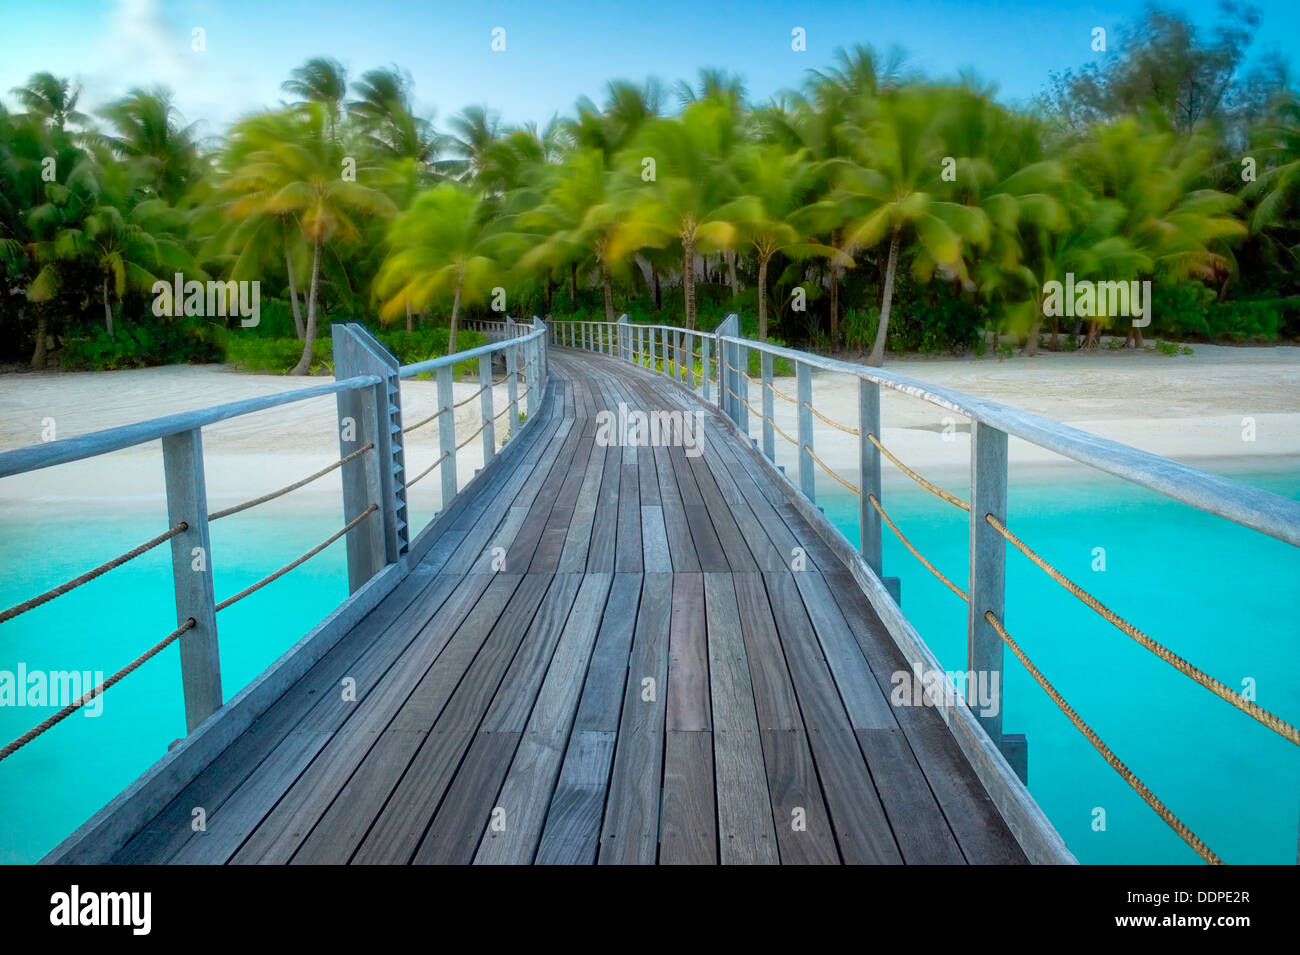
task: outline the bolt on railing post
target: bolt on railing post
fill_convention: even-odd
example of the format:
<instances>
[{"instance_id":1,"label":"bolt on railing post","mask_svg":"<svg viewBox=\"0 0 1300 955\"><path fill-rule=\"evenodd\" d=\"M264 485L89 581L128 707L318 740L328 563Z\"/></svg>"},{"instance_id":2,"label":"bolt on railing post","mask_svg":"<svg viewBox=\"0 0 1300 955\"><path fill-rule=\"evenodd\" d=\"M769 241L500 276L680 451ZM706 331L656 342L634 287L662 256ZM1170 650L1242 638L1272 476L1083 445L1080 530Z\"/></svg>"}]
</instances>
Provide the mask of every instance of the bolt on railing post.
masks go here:
<instances>
[{"instance_id":1,"label":"bolt on railing post","mask_svg":"<svg viewBox=\"0 0 1300 955\"><path fill-rule=\"evenodd\" d=\"M763 385L762 389L761 404L763 419L761 423L762 445L763 454L771 461L775 461L774 420L774 396L772 391L773 369L773 357L770 352L765 350L760 352L761 374Z\"/></svg>"},{"instance_id":2,"label":"bolt on railing post","mask_svg":"<svg viewBox=\"0 0 1300 955\"><path fill-rule=\"evenodd\" d=\"M196 428L162 438L169 527L185 522L187 529L171 538L172 570L178 625L193 617L196 625L179 638L182 683L187 733L195 729L222 705L220 665L202 447L201 430Z\"/></svg>"},{"instance_id":3,"label":"bolt on railing post","mask_svg":"<svg viewBox=\"0 0 1300 955\"><path fill-rule=\"evenodd\" d=\"M1004 620L1005 572L1005 539L985 520L988 513L1005 523L1008 475L1007 433L974 420L971 427L971 477L968 603L968 680L976 680L976 687L985 686L995 695L993 700L980 699L977 706L970 706L972 714L1000 749L1005 748L1002 733L1003 641L984 617L989 610L1000 620Z\"/></svg>"},{"instance_id":4,"label":"bolt on railing post","mask_svg":"<svg viewBox=\"0 0 1300 955\"><path fill-rule=\"evenodd\" d=\"M879 451L867 435L873 435L880 441L880 387L878 383L859 377L859 467L861 487L859 498L860 524L860 551L864 560L877 576L883 577L882 530L879 514L869 500L872 495L883 504L881 484L881 463Z\"/></svg>"},{"instance_id":5,"label":"bolt on railing post","mask_svg":"<svg viewBox=\"0 0 1300 955\"><path fill-rule=\"evenodd\" d=\"M479 357L479 380L482 391L480 398L480 412L484 426L482 433L483 461L485 467L493 460L495 453L494 397L492 366L492 354Z\"/></svg>"},{"instance_id":6,"label":"bolt on railing post","mask_svg":"<svg viewBox=\"0 0 1300 955\"><path fill-rule=\"evenodd\" d=\"M408 530L400 385L400 362L367 328L351 321L331 325L333 360L336 380L374 374L384 380L371 388L355 389L337 394L340 457L346 457L369 442L375 450L343 464L341 471L345 523L354 519L373 503L380 508L376 519L366 519L346 534L349 589L353 594L385 566L394 562L407 550Z\"/></svg>"},{"instance_id":7,"label":"bolt on railing post","mask_svg":"<svg viewBox=\"0 0 1300 955\"><path fill-rule=\"evenodd\" d=\"M454 394L454 366L449 365L436 369L436 385L437 405L441 413L438 420L439 457L446 455L439 467L441 478L441 500L440 513L446 511L457 492L456 453Z\"/></svg>"},{"instance_id":8,"label":"bolt on railing post","mask_svg":"<svg viewBox=\"0 0 1300 955\"><path fill-rule=\"evenodd\" d=\"M797 381L798 465L798 472L800 488L803 494L811 501L815 501L815 477L812 458L810 452L815 447L811 412L809 408L812 402L811 367L807 362L797 361L796 366Z\"/></svg>"}]
</instances>

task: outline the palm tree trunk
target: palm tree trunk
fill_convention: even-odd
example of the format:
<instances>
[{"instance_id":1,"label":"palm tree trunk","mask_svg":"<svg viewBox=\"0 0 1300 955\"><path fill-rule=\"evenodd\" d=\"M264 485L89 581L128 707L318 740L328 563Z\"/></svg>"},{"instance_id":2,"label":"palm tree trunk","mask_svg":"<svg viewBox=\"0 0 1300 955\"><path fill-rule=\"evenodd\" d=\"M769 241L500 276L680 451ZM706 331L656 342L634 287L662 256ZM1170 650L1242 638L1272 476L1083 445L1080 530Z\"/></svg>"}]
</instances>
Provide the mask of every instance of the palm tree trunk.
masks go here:
<instances>
[{"instance_id":1,"label":"palm tree trunk","mask_svg":"<svg viewBox=\"0 0 1300 955\"><path fill-rule=\"evenodd\" d=\"M602 280L602 287L605 316L606 322L613 322L615 321L611 279L608 263L602 259L600 265Z\"/></svg>"},{"instance_id":2,"label":"palm tree trunk","mask_svg":"<svg viewBox=\"0 0 1300 955\"><path fill-rule=\"evenodd\" d=\"M695 327L695 275L694 264L695 252L693 236L683 236L683 280L684 314L685 328L693 330Z\"/></svg>"},{"instance_id":3,"label":"palm tree trunk","mask_svg":"<svg viewBox=\"0 0 1300 955\"><path fill-rule=\"evenodd\" d=\"M730 290L733 298L739 295L738 284L736 270L736 254L734 250L728 249L724 253L728 269Z\"/></svg>"},{"instance_id":4,"label":"palm tree trunk","mask_svg":"<svg viewBox=\"0 0 1300 955\"><path fill-rule=\"evenodd\" d=\"M877 367L883 365L883 355L887 337L900 239L900 227L896 226L892 234L887 267L880 322L872 351L866 364Z\"/></svg>"},{"instance_id":5,"label":"palm tree trunk","mask_svg":"<svg viewBox=\"0 0 1300 955\"><path fill-rule=\"evenodd\" d=\"M577 264L571 262L569 276L569 291L571 307L576 311L576 278Z\"/></svg>"},{"instance_id":6,"label":"palm tree trunk","mask_svg":"<svg viewBox=\"0 0 1300 955\"><path fill-rule=\"evenodd\" d=\"M552 311L553 285L553 280L549 271L545 278L544 295L544 313L549 317Z\"/></svg>"},{"instance_id":7,"label":"palm tree trunk","mask_svg":"<svg viewBox=\"0 0 1300 955\"><path fill-rule=\"evenodd\" d=\"M759 339L765 341L768 336L767 302L766 297L768 258L760 253L757 283L758 305L758 331Z\"/></svg>"},{"instance_id":8,"label":"palm tree trunk","mask_svg":"<svg viewBox=\"0 0 1300 955\"><path fill-rule=\"evenodd\" d=\"M38 311L35 347L31 361L31 368L39 370L45 367L47 359L47 317L42 306L38 306Z\"/></svg>"},{"instance_id":9,"label":"palm tree trunk","mask_svg":"<svg viewBox=\"0 0 1300 955\"><path fill-rule=\"evenodd\" d=\"M652 263L651 271L653 282L653 301L656 312L661 312L663 304L662 301L662 289L657 270Z\"/></svg>"},{"instance_id":10,"label":"palm tree trunk","mask_svg":"<svg viewBox=\"0 0 1300 955\"><path fill-rule=\"evenodd\" d=\"M406 331L409 333L414 331L414 320L409 298L405 302L406 324Z\"/></svg>"},{"instance_id":11,"label":"palm tree trunk","mask_svg":"<svg viewBox=\"0 0 1300 955\"><path fill-rule=\"evenodd\" d=\"M305 330L296 288L296 280L291 257L286 241L285 256L286 266L296 337L301 341L305 335Z\"/></svg>"},{"instance_id":12,"label":"palm tree trunk","mask_svg":"<svg viewBox=\"0 0 1300 955\"><path fill-rule=\"evenodd\" d=\"M450 319L449 328L448 354L452 354L456 352L456 347L459 313L462 291L463 280L458 280L454 295L453 308Z\"/></svg>"},{"instance_id":13,"label":"palm tree trunk","mask_svg":"<svg viewBox=\"0 0 1300 955\"><path fill-rule=\"evenodd\" d=\"M1052 322L1052 328L1049 349L1054 352L1059 351L1059 317L1053 317Z\"/></svg>"},{"instance_id":14,"label":"palm tree trunk","mask_svg":"<svg viewBox=\"0 0 1300 955\"><path fill-rule=\"evenodd\" d=\"M108 281L106 277L102 284L102 297L105 316L105 324L107 333L111 340L114 336L113 316L108 291Z\"/></svg>"},{"instance_id":15,"label":"palm tree trunk","mask_svg":"<svg viewBox=\"0 0 1300 955\"><path fill-rule=\"evenodd\" d=\"M314 245L312 272L308 296L304 348L299 361L290 374L295 375L304 375L310 372L315 340L317 333L317 310L322 240L317 238Z\"/></svg>"},{"instance_id":16,"label":"palm tree trunk","mask_svg":"<svg viewBox=\"0 0 1300 955\"><path fill-rule=\"evenodd\" d=\"M838 340L839 328L839 290L840 266L832 259L830 282L830 325L831 345L833 349ZM841 238L840 230L834 229L831 233L831 247L838 249Z\"/></svg>"}]
</instances>

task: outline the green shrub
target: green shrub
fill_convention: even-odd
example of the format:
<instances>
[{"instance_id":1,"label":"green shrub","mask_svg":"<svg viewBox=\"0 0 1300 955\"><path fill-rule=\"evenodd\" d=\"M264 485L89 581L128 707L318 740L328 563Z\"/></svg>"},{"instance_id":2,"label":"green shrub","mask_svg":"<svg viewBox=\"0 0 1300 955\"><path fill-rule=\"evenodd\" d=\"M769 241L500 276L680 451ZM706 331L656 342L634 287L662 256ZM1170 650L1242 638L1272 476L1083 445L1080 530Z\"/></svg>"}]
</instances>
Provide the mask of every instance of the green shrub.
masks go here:
<instances>
[{"instance_id":1,"label":"green shrub","mask_svg":"<svg viewBox=\"0 0 1300 955\"><path fill-rule=\"evenodd\" d=\"M213 326L206 326L194 320L173 323L145 325L118 322L112 339L102 327L91 335L72 336L65 339L58 353L59 366L65 370L100 371L183 363L193 364L220 361L221 351L216 341L220 331Z\"/></svg>"}]
</instances>

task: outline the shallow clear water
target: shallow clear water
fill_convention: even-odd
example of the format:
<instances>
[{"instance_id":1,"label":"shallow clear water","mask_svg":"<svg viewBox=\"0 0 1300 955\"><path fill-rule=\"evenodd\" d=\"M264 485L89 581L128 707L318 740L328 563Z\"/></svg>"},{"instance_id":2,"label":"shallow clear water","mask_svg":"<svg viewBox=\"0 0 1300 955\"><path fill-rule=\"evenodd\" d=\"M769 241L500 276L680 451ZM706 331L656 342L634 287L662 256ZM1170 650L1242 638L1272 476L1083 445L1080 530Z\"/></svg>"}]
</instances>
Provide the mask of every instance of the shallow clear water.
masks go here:
<instances>
[{"instance_id":1,"label":"shallow clear water","mask_svg":"<svg viewBox=\"0 0 1300 955\"><path fill-rule=\"evenodd\" d=\"M1008 522L1024 540L1108 605L1231 687L1253 677L1261 706L1300 723L1300 550L1107 477L1046 484L1017 479L1013 467ZM1300 812L1300 753L1290 744L1182 676L1089 611L1016 552L1008 551L1007 627L1038 666L1120 757L1227 862L1295 863ZM172 646L104 695L102 717L72 716L0 765L0 862L33 862L155 761L184 730L177 649ZM1029 737L1030 789L1083 862L1196 862L1196 857L1108 766L1008 652L1004 726ZM175 627L167 549L162 547L0 629L0 668L115 671ZM218 617L225 696L231 697L347 596L343 541ZM163 518L125 515L96 518L9 515L0 522L0 606L10 606L160 532ZM217 598L235 592L301 554L338 528L338 512L284 516L265 507L212 526ZM946 668L965 669L965 606L924 570L886 530L885 572L902 577L903 608ZM966 575L966 515L912 486L890 485L885 497L891 516L928 557L960 583ZM850 540L857 540L857 503L837 487L819 489L819 504ZM6 743L43 719L52 709L0 707L0 736ZM1250 482L1300 500L1299 467L1288 476L1252 476ZM1091 570L1096 547L1106 550L1106 571ZM1105 810L1105 831L1092 829L1097 808Z\"/></svg>"},{"instance_id":2,"label":"shallow clear water","mask_svg":"<svg viewBox=\"0 0 1300 955\"><path fill-rule=\"evenodd\" d=\"M1296 725L1300 717L1300 549L1108 477L1090 478L1081 471L1075 484L1017 482L1013 466L1008 499L1008 524L1022 540L1104 604L1194 664L1237 690L1253 677L1260 705ZM1006 626L1033 663L1112 750L1163 802L1228 863L1296 863L1300 818L1300 750L1172 668L1095 614L1014 549L1007 547ZM1029 747L1029 789L1082 863L1199 862L1199 858L1106 763L1007 649L1005 654L1004 731L1026 733ZM902 578L902 608L947 670L966 670L966 605L929 574L885 527L884 573ZM964 588L967 574L967 515L910 483L886 491L888 513L922 554ZM858 540L857 498L829 488L819 491L819 504L850 541ZM1236 476L1239 480L1300 500L1300 467L1287 474ZM1093 571L1094 548L1105 548L1105 571ZM1093 830L1097 809L1104 810L1105 830ZM969 487L948 488L965 496Z\"/></svg>"}]
</instances>

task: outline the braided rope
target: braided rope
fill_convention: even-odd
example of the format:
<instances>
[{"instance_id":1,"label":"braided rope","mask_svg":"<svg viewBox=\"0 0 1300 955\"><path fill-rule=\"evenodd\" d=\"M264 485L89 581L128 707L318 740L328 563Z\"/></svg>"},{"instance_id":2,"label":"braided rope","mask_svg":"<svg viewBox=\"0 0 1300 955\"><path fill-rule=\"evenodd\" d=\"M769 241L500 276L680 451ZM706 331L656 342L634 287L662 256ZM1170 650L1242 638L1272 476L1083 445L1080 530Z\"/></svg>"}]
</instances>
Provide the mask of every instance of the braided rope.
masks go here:
<instances>
[{"instance_id":1,"label":"braided rope","mask_svg":"<svg viewBox=\"0 0 1300 955\"><path fill-rule=\"evenodd\" d=\"M75 578L30 599L0 612L0 624L31 610L51 600L67 593L128 562L188 529L188 523L182 521L165 532L113 559Z\"/></svg>"},{"instance_id":2,"label":"braided rope","mask_svg":"<svg viewBox=\"0 0 1300 955\"><path fill-rule=\"evenodd\" d=\"M0 760L3 760L47 731L94 698L100 695L164 649L186 632L196 626L195 618L190 617L175 630L129 664L77 699L24 734L0 749Z\"/></svg>"},{"instance_id":3,"label":"braided rope","mask_svg":"<svg viewBox=\"0 0 1300 955\"><path fill-rule=\"evenodd\" d=\"M868 498L881 517L904 545L920 563L955 594L968 603L969 598L965 591L955 584L924 557L920 553L888 516L874 494L868 494Z\"/></svg>"},{"instance_id":4,"label":"braided rope","mask_svg":"<svg viewBox=\"0 0 1300 955\"><path fill-rule=\"evenodd\" d=\"M860 489L846 480L824 463L816 454L811 447L807 445L803 445L803 450L807 451L811 457L824 471L852 493L856 495L860 493Z\"/></svg>"},{"instance_id":5,"label":"braided rope","mask_svg":"<svg viewBox=\"0 0 1300 955\"><path fill-rule=\"evenodd\" d=\"M431 422L453 408L445 406L428 417L416 423L403 428L403 434L413 431Z\"/></svg>"},{"instance_id":6,"label":"braided rope","mask_svg":"<svg viewBox=\"0 0 1300 955\"><path fill-rule=\"evenodd\" d=\"M844 426L827 417L816 409L808 402L801 402L802 406L807 409L814 415L825 423L842 432L854 436L859 436L858 429Z\"/></svg>"},{"instance_id":7,"label":"braided rope","mask_svg":"<svg viewBox=\"0 0 1300 955\"><path fill-rule=\"evenodd\" d=\"M921 486L927 490L951 504L969 513L970 507L969 503L959 498L942 488L932 483L908 467L882 445L876 437L869 433L867 436L871 443L897 467Z\"/></svg>"},{"instance_id":8,"label":"braided rope","mask_svg":"<svg viewBox=\"0 0 1300 955\"><path fill-rule=\"evenodd\" d=\"M986 611L984 618L1010 648L1025 668L1073 724L1122 778L1182 839L1208 863L1215 865L1223 864L1220 858L1154 795L1150 789L1113 753L1100 738L1080 717L1036 667L1005 629L1003 625L991 611Z\"/></svg>"},{"instance_id":9,"label":"braided rope","mask_svg":"<svg viewBox=\"0 0 1300 955\"><path fill-rule=\"evenodd\" d=\"M406 482L406 487L409 488L413 486L419 481L430 473L448 457L450 456L451 451L445 452L423 471L414 478Z\"/></svg>"},{"instance_id":10,"label":"braided rope","mask_svg":"<svg viewBox=\"0 0 1300 955\"><path fill-rule=\"evenodd\" d=\"M300 488L314 481L360 456L375 447L374 443L370 442L341 459L310 476L278 490L249 501L209 514L208 521L212 522L270 501Z\"/></svg>"},{"instance_id":11,"label":"braided rope","mask_svg":"<svg viewBox=\"0 0 1300 955\"><path fill-rule=\"evenodd\" d=\"M313 549L275 572L216 605L215 610L217 613L261 589L316 555L340 538L372 513L378 511L378 505L371 504L336 533Z\"/></svg>"},{"instance_id":12,"label":"braided rope","mask_svg":"<svg viewBox=\"0 0 1300 955\"><path fill-rule=\"evenodd\" d=\"M1116 614L1089 593L1085 591L1025 544L1002 521L990 514L986 514L986 521L1008 541L1060 585L1121 631L1180 672L1291 742L1300 745L1300 730L1255 703L1193 665Z\"/></svg>"},{"instance_id":13,"label":"braided rope","mask_svg":"<svg viewBox=\"0 0 1300 955\"><path fill-rule=\"evenodd\" d=\"M482 433L486 427L488 422L484 421L480 426L463 441L456 446L455 450L458 451L465 447L472 439Z\"/></svg>"}]
</instances>

